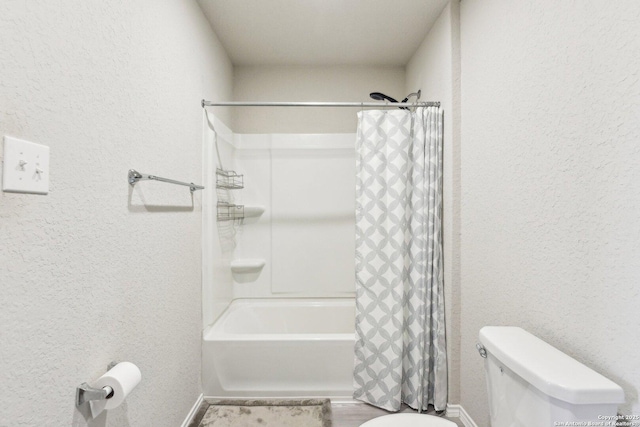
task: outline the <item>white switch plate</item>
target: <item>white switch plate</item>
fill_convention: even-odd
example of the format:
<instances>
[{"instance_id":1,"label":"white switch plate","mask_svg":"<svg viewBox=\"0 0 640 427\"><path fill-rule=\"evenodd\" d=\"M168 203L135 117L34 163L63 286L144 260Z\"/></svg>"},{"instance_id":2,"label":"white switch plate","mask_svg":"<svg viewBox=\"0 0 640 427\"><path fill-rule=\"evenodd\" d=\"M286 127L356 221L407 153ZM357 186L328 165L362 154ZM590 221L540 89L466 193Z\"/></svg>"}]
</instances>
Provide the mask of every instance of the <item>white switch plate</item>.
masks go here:
<instances>
[{"instance_id":1,"label":"white switch plate","mask_svg":"<svg viewBox=\"0 0 640 427\"><path fill-rule=\"evenodd\" d=\"M48 194L49 188L49 147L8 136L4 136L3 185L3 191L8 192L40 194Z\"/></svg>"}]
</instances>

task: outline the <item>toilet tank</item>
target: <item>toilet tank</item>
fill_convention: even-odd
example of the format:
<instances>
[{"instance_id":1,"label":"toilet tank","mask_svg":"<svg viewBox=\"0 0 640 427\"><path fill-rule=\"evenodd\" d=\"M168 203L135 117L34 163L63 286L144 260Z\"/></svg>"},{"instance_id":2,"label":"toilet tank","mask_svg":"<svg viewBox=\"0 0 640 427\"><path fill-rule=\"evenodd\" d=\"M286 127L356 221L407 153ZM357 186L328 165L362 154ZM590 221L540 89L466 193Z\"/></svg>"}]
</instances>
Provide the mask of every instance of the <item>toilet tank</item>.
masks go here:
<instances>
[{"instance_id":1,"label":"toilet tank","mask_svg":"<svg viewBox=\"0 0 640 427\"><path fill-rule=\"evenodd\" d=\"M486 326L480 330L479 340L486 354L485 365L485 373L489 398L491 427L539 427L581 424L568 424L593 422L606 424L606 420L615 420L618 405L624 402L624 393L620 386L521 328L505 326L501 327Z\"/></svg>"}]
</instances>

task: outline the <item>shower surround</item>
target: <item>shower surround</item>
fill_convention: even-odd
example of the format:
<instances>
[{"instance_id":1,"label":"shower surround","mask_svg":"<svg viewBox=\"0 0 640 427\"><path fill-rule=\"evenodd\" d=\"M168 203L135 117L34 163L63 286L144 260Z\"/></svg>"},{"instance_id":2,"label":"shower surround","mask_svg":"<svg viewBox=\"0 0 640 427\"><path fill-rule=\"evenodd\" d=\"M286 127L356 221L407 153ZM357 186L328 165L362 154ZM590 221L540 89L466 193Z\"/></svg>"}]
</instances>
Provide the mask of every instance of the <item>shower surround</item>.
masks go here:
<instances>
[{"instance_id":1,"label":"shower surround","mask_svg":"<svg viewBox=\"0 0 640 427\"><path fill-rule=\"evenodd\" d=\"M216 135L205 124L203 146L205 192L203 196L203 390L206 397L280 397L329 396L347 398L351 397L354 341L355 211L355 134L235 134L212 116ZM245 213L265 211L240 222L216 221L216 201L226 199L245 207ZM244 175L244 188L239 190L216 190L215 171L221 159L223 167ZM231 272L231 264L250 261L257 265L264 261L264 266L249 272Z\"/></svg>"}]
</instances>

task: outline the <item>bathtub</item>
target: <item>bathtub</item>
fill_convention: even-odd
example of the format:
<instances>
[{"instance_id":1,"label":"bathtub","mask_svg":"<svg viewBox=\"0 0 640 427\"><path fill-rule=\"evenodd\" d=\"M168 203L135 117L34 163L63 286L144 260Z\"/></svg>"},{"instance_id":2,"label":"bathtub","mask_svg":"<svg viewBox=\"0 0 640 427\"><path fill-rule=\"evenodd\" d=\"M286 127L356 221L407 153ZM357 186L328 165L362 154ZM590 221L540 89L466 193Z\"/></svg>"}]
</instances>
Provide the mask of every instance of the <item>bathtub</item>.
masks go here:
<instances>
[{"instance_id":1,"label":"bathtub","mask_svg":"<svg viewBox=\"0 0 640 427\"><path fill-rule=\"evenodd\" d=\"M321 299L235 299L213 325L203 333L203 393L205 397L224 398L322 397L351 398L353 389L352 373L354 361L354 329L355 307L354 300L345 298Z\"/></svg>"}]
</instances>

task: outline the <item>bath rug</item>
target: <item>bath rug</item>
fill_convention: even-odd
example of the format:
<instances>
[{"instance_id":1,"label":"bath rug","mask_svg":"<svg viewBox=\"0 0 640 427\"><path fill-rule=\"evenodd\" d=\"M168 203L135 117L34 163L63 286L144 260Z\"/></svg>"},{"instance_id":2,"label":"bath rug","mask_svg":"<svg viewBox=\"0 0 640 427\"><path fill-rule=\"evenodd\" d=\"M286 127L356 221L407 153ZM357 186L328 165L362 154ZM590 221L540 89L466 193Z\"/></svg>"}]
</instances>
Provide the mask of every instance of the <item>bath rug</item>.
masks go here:
<instances>
[{"instance_id":1,"label":"bath rug","mask_svg":"<svg viewBox=\"0 0 640 427\"><path fill-rule=\"evenodd\" d=\"M304 399L300 400L206 400L209 405L198 427L248 427L252 426L267 427L331 427L331 404L329 399Z\"/></svg>"}]
</instances>

